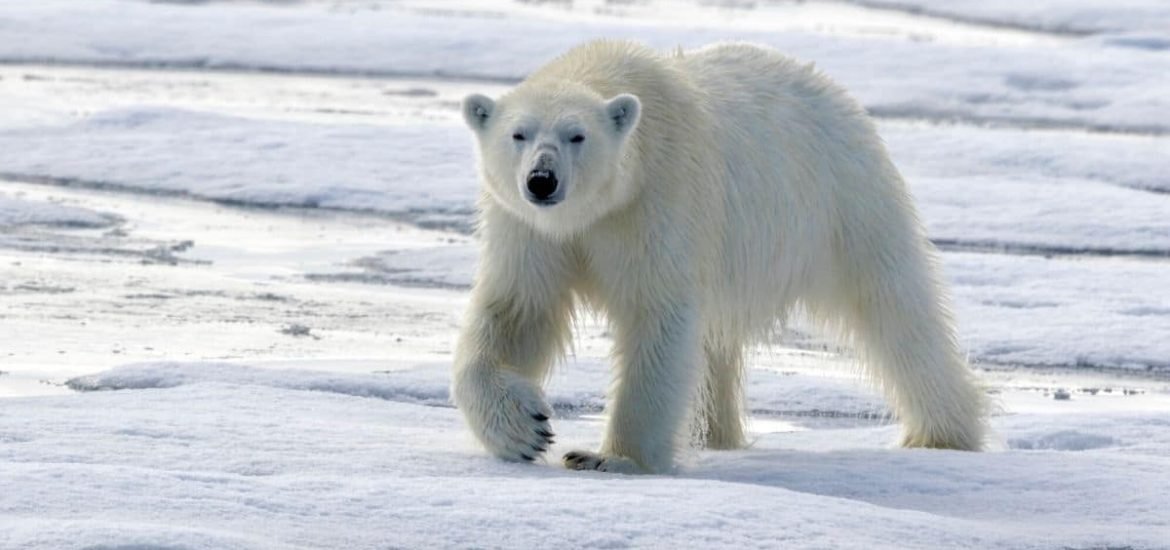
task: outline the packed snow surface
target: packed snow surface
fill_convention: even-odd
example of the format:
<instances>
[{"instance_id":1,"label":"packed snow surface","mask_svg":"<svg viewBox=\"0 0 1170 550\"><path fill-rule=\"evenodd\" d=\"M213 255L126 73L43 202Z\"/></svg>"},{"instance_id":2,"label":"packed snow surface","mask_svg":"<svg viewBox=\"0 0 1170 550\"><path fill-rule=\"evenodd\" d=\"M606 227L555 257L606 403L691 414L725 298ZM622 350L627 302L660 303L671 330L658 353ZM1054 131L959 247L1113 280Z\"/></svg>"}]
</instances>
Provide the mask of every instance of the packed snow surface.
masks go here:
<instances>
[{"instance_id":1,"label":"packed snow surface","mask_svg":"<svg viewBox=\"0 0 1170 550\"><path fill-rule=\"evenodd\" d=\"M734 547L935 548L942 546L1033 548L1122 546L1161 548L1170 538L1161 499L1170 489L1165 473L1170 440L1169 410L1114 413L1069 401L1063 411L1021 413L995 420L996 431L1012 448L983 454L888 448L897 428L882 424L757 434L748 451L697 454L674 476L630 477L568 472L555 465L506 464L484 456L464 434L458 413L445 404L446 366L429 365L381 374L331 374L214 364L146 364L122 368L71 382L82 390L119 389L68 396L0 400L0 456L6 471L0 496L0 544L18 548L56 548L82 541L88 545L179 548L577 547ZM599 421L569 409L554 420L558 434L553 453L597 443ZM854 391L816 378L778 376L751 389L754 399L800 389L799 394L850 395ZM603 386L603 374L586 366L576 382ZM554 403L580 399L555 387L550 392ZM1027 394L1011 405L1027 409Z\"/></svg>"},{"instance_id":2,"label":"packed snow surface","mask_svg":"<svg viewBox=\"0 0 1170 550\"><path fill-rule=\"evenodd\" d=\"M0 193L0 228L10 229L18 226L37 225L51 225L94 228L112 225L115 220L110 217L94 211L73 206L37 201L26 200L16 196Z\"/></svg>"}]
</instances>

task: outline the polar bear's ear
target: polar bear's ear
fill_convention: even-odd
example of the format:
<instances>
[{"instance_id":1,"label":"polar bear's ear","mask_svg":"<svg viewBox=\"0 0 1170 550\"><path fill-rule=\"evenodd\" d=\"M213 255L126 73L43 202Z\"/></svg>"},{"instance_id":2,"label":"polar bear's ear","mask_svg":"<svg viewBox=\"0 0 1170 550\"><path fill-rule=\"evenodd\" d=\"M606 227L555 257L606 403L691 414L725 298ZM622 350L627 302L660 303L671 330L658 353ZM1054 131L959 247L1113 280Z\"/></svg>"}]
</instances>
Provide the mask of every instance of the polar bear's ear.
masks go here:
<instances>
[{"instance_id":1,"label":"polar bear's ear","mask_svg":"<svg viewBox=\"0 0 1170 550\"><path fill-rule=\"evenodd\" d=\"M495 107L495 102L486 96L479 94L471 94L464 99L462 103L462 112L467 125L475 131L479 131L484 128Z\"/></svg>"},{"instance_id":2,"label":"polar bear's ear","mask_svg":"<svg viewBox=\"0 0 1170 550\"><path fill-rule=\"evenodd\" d=\"M640 118L640 111L641 107L640 100L632 94L619 94L605 103L605 111L613 131L622 136L627 135L637 124Z\"/></svg>"}]
</instances>

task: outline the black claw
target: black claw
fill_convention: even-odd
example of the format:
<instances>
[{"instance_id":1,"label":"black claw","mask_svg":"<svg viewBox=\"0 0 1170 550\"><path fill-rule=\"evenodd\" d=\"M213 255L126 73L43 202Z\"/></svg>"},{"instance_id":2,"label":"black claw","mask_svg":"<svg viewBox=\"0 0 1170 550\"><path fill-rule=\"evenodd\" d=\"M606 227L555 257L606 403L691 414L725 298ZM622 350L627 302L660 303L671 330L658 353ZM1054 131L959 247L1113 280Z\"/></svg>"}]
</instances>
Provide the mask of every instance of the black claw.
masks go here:
<instances>
[{"instance_id":1,"label":"black claw","mask_svg":"<svg viewBox=\"0 0 1170 550\"><path fill-rule=\"evenodd\" d=\"M534 419L540 422L544 422L548 420L549 418L548 416L543 414L544 413L535 413L531 415Z\"/></svg>"},{"instance_id":2,"label":"black claw","mask_svg":"<svg viewBox=\"0 0 1170 550\"><path fill-rule=\"evenodd\" d=\"M556 443L555 440L551 439L547 439L546 442L548 445L552 445Z\"/></svg>"},{"instance_id":3,"label":"black claw","mask_svg":"<svg viewBox=\"0 0 1170 550\"><path fill-rule=\"evenodd\" d=\"M547 451L547 447L545 447L534 445L530 445L535 452L539 454Z\"/></svg>"},{"instance_id":4,"label":"black claw","mask_svg":"<svg viewBox=\"0 0 1170 550\"><path fill-rule=\"evenodd\" d=\"M545 438L551 438L555 436L555 434L543 428L536 429L537 434Z\"/></svg>"},{"instance_id":5,"label":"black claw","mask_svg":"<svg viewBox=\"0 0 1170 550\"><path fill-rule=\"evenodd\" d=\"M563 456L566 461L577 461L581 460L585 457L579 453L575 452L570 452Z\"/></svg>"},{"instance_id":6,"label":"black claw","mask_svg":"<svg viewBox=\"0 0 1170 550\"><path fill-rule=\"evenodd\" d=\"M534 461L534 457L528 455L523 453L520 454L521 458L525 461L530 462Z\"/></svg>"}]
</instances>

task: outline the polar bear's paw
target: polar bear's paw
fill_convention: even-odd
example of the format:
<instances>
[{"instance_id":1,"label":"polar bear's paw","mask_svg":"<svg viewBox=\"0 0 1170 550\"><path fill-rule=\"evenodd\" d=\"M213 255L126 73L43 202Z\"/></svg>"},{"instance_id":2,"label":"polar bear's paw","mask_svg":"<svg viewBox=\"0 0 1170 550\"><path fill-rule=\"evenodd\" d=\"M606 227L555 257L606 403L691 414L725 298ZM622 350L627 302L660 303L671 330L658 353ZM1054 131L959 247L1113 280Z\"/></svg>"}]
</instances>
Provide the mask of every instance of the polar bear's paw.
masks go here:
<instances>
[{"instance_id":1,"label":"polar bear's paw","mask_svg":"<svg viewBox=\"0 0 1170 550\"><path fill-rule=\"evenodd\" d=\"M634 474L643 473L643 469L638 466L633 460L623 457L603 454L586 451L571 451L563 456L563 464L567 469L576 470L588 470L624 474Z\"/></svg>"},{"instance_id":2,"label":"polar bear's paw","mask_svg":"<svg viewBox=\"0 0 1170 550\"><path fill-rule=\"evenodd\" d=\"M974 451L983 450L983 433L981 425L970 428L951 431L941 430L919 430L904 434L900 444L903 448L920 448Z\"/></svg>"},{"instance_id":3,"label":"polar bear's paw","mask_svg":"<svg viewBox=\"0 0 1170 550\"><path fill-rule=\"evenodd\" d=\"M514 373L499 373L489 381L481 381L456 387L458 404L466 416L477 437L489 452L505 460L531 462L542 456L554 441L550 422L551 410L546 403L538 386Z\"/></svg>"}]
</instances>

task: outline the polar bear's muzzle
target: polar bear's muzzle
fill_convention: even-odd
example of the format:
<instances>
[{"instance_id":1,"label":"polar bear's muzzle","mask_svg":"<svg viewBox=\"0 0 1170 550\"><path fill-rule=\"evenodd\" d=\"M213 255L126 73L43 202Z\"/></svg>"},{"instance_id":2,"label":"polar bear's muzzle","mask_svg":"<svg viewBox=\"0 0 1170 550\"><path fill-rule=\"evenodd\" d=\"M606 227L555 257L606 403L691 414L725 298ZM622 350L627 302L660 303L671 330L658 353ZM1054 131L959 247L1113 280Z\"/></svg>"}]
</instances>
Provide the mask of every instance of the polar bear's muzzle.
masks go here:
<instances>
[{"instance_id":1,"label":"polar bear's muzzle","mask_svg":"<svg viewBox=\"0 0 1170 550\"><path fill-rule=\"evenodd\" d=\"M528 201L539 206L552 206L561 201L563 197L555 171L548 169L534 169L528 174L525 189L525 196Z\"/></svg>"}]
</instances>

